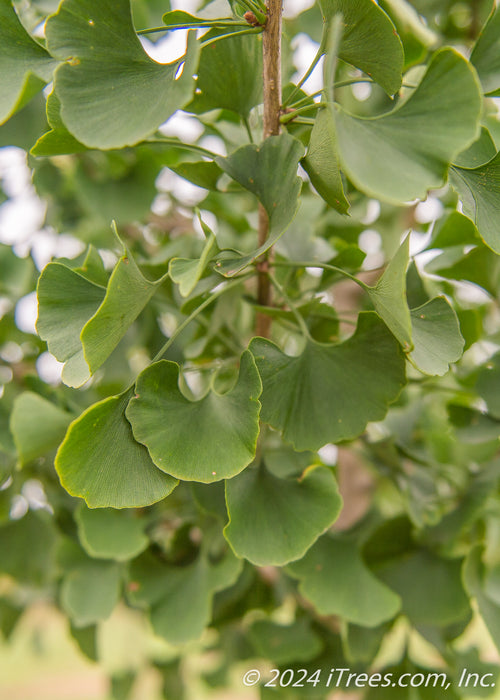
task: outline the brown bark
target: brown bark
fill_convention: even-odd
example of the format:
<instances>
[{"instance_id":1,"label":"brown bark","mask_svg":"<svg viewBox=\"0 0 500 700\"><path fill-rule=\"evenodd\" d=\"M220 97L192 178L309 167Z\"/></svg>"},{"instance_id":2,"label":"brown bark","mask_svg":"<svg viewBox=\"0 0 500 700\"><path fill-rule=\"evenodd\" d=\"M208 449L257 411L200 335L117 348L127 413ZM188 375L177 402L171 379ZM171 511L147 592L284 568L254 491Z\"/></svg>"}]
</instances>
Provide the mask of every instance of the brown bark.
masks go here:
<instances>
[{"instance_id":1,"label":"brown bark","mask_svg":"<svg viewBox=\"0 0 500 700\"><path fill-rule=\"evenodd\" d=\"M281 78L281 42L282 0L268 0L267 7L267 21L263 33L263 88L264 96L263 139L280 134ZM257 297L259 305L267 306L271 304L271 287L267 273L269 260L272 255L272 250L260 257L257 263L258 279L258 286ZM269 225L267 213L263 207L259 204L259 215L258 246L263 245L267 239L269 231ZM258 312L256 322L256 334L268 338L271 321L271 318Z\"/></svg>"}]
</instances>

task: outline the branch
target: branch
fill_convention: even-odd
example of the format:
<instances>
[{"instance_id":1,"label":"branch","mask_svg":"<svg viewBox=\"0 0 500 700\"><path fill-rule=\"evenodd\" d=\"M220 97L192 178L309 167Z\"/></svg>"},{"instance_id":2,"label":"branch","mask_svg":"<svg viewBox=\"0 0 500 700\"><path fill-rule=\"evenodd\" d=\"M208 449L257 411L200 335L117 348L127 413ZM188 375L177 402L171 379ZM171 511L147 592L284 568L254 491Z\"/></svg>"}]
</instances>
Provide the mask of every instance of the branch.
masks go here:
<instances>
[{"instance_id":1,"label":"branch","mask_svg":"<svg viewBox=\"0 0 500 700\"><path fill-rule=\"evenodd\" d=\"M263 83L264 101L263 134L264 139L280 133L281 84L281 38L282 0L267 0L267 20L263 34ZM271 304L271 285L267 274L269 261L272 255L271 250L259 259L257 263L258 279L258 287L257 298L260 305L267 306ZM259 217L258 246L263 245L268 237L269 229L269 223L267 214L263 206L259 204ZM256 322L256 334L268 338L271 321L271 318L258 312Z\"/></svg>"}]
</instances>

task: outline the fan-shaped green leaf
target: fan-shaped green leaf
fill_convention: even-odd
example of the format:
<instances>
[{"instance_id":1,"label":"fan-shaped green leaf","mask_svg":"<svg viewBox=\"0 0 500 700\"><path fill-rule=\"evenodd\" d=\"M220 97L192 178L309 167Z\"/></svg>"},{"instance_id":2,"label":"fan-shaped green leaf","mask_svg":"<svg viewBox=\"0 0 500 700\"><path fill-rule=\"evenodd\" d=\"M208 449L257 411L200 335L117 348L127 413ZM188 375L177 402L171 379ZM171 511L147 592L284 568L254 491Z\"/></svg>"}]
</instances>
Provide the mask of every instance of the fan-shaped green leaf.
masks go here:
<instances>
[{"instance_id":1,"label":"fan-shaped green leaf","mask_svg":"<svg viewBox=\"0 0 500 700\"><path fill-rule=\"evenodd\" d=\"M51 80L52 72L58 64L46 50L30 37L19 20L10 0L0 0L0 70L2 77L2 88L0 94L0 123L5 122L15 112L21 108Z\"/></svg>"},{"instance_id":2,"label":"fan-shaped green leaf","mask_svg":"<svg viewBox=\"0 0 500 700\"><path fill-rule=\"evenodd\" d=\"M402 600L402 610L413 623L445 626L461 620L470 612L469 602L462 585L460 572L463 560L453 559L444 559L424 550L418 550L404 555L400 558L390 559L385 563L377 566L376 573ZM431 596L428 591L434 591Z\"/></svg>"},{"instance_id":3,"label":"fan-shaped green leaf","mask_svg":"<svg viewBox=\"0 0 500 700\"><path fill-rule=\"evenodd\" d=\"M211 256L216 248L216 242L215 235L208 229L208 237L201 255L199 259L173 258L169 264L169 274L173 282L178 283L181 296L186 297L191 294L199 281Z\"/></svg>"},{"instance_id":4,"label":"fan-shaped green leaf","mask_svg":"<svg viewBox=\"0 0 500 700\"><path fill-rule=\"evenodd\" d=\"M59 262L52 262L45 267L39 279L37 288L38 308L37 330L41 338L47 341L49 350L58 360L65 363L62 374L63 381L70 386L80 386L91 376L84 356L80 335L85 324L95 313L104 299L105 291L103 287L92 282L82 275L78 269L74 270Z\"/></svg>"},{"instance_id":5,"label":"fan-shaped green leaf","mask_svg":"<svg viewBox=\"0 0 500 700\"><path fill-rule=\"evenodd\" d=\"M482 126L479 138L470 146L466 150L461 152L454 160L454 165L464 168L475 168L488 162L496 155L497 151L495 144L488 129Z\"/></svg>"},{"instance_id":6,"label":"fan-shaped green leaf","mask_svg":"<svg viewBox=\"0 0 500 700\"><path fill-rule=\"evenodd\" d=\"M479 240L480 245L478 245L464 255L462 245L447 248L442 253L431 260L425 267L427 272L439 275L447 279L468 281L482 288L492 296L496 296L500 280L500 258ZM475 231L478 239L477 231L473 223L465 217Z\"/></svg>"},{"instance_id":7,"label":"fan-shaped green leaf","mask_svg":"<svg viewBox=\"0 0 500 700\"><path fill-rule=\"evenodd\" d=\"M382 641L391 627L391 622L386 622L374 628L369 628L361 625L351 624L346 624L343 634L343 644L346 657L350 662L360 662L367 666L372 662L380 648Z\"/></svg>"},{"instance_id":8,"label":"fan-shaped green leaf","mask_svg":"<svg viewBox=\"0 0 500 700\"><path fill-rule=\"evenodd\" d=\"M58 360L65 363L62 375L63 381L70 386L81 386L106 360L163 281L151 282L144 277L124 245L123 254L113 270L106 289L89 279L82 267L73 269L60 262L49 263L44 269L38 283L38 309L37 330L41 338L47 341L49 349Z\"/></svg>"},{"instance_id":9,"label":"fan-shaped green leaf","mask_svg":"<svg viewBox=\"0 0 500 700\"><path fill-rule=\"evenodd\" d=\"M172 171L178 175L199 187L210 190L217 190L217 182L223 173L220 167L214 161L186 161L178 164L169 166Z\"/></svg>"},{"instance_id":10,"label":"fan-shaped green leaf","mask_svg":"<svg viewBox=\"0 0 500 700\"><path fill-rule=\"evenodd\" d=\"M144 532L145 523L128 512L109 509L90 509L82 502L74 515L77 522L79 539L86 552L93 558L112 559L119 561L125 561L139 555L147 546L149 541Z\"/></svg>"},{"instance_id":11,"label":"fan-shaped green leaf","mask_svg":"<svg viewBox=\"0 0 500 700\"><path fill-rule=\"evenodd\" d=\"M430 28L426 20L418 11L409 0L381 0L380 4L389 15L397 28L403 43L405 56L405 68L421 62L430 50L434 48L440 44L440 36L436 31Z\"/></svg>"},{"instance_id":12,"label":"fan-shaped green leaf","mask_svg":"<svg viewBox=\"0 0 500 700\"><path fill-rule=\"evenodd\" d=\"M500 7L497 6L492 12L487 22L484 26L473 49L470 59L477 71L485 93L500 95Z\"/></svg>"},{"instance_id":13,"label":"fan-shaped green leaf","mask_svg":"<svg viewBox=\"0 0 500 700\"><path fill-rule=\"evenodd\" d=\"M221 560L211 564L202 553L194 563L184 566L174 566L163 563L149 555L141 557L132 563L130 572L129 597L133 603L150 608L150 616L154 631L172 644L182 644L199 638L211 618L212 601L214 593L234 584L242 570L242 561L237 559L230 551Z\"/></svg>"},{"instance_id":14,"label":"fan-shaped green leaf","mask_svg":"<svg viewBox=\"0 0 500 700\"><path fill-rule=\"evenodd\" d=\"M476 228L469 218L457 211L453 211L445 218L436 223L432 238L427 248L438 248L440 249L463 245L477 245L481 241ZM427 265L426 268L430 272L431 268Z\"/></svg>"},{"instance_id":15,"label":"fan-shaped green leaf","mask_svg":"<svg viewBox=\"0 0 500 700\"><path fill-rule=\"evenodd\" d=\"M104 300L97 311L84 326L81 333L81 340L85 356L91 375L100 367L123 337L130 326L149 301L163 280L152 282L144 277L132 257L124 246L122 255L115 267L110 277Z\"/></svg>"},{"instance_id":16,"label":"fan-shaped green leaf","mask_svg":"<svg viewBox=\"0 0 500 700\"><path fill-rule=\"evenodd\" d=\"M317 539L338 517L342 502L334 476L330 470L320 467L307 470L300 479L279 479L262 466L245 470L242 474L226 482L226 497L229 519L224 534L237 556L245 558L258 566L271 565L280 566L302 557Z\"/></svg>"},{"instance_id":17,"label":"fan-shaped green leaf","mask_svg":"<svg viewBox=\"0 0 500 700\"><path fill-rule=\"evenodd\" d=\"M304 558L289 565L286 570L293 576L300 579L299 589L302 595L313 604L320 615L338 615L350 622L368 627L375 627L392 618L397 614L401 606L401 599L383 583L375 577L364 563L355 543L347 539L335 538L325 534L309 551Z\"/></svg>"},{"instance_id":18,"label":"fan-shaped green leaf","mask_svg":"<svg viewBox=\"0 0 500 700\"><path fill-rule=\"evenodd\" d=\"M363 191L381 199L396 203L402 203L415 198L425 198L428 189L440 186L444 183L449 165L457 155L473 142L479 133L479 122L482 100L476 76L465 59L452 49L446 48L435 53L421 82L410 97L391 112L374 118L355 117L338 107L336 118L340 161L350 179Z\"/></svg>"},{"instance_id":19,"label":"fan-shaped green leaf","mask_svg":"<svg viewBox=\"0 0 500 700\"><path fill-rule=\"evenodd\" d=\"M54 90L53 89L47 99L46 107L47 119L51 130L40 137L30 151L33 156L49 156L78 153L83 152L88 150L87 146L80 143L67 129L62 121L60 114L61 108L60 102Z\"/></svg>"},{"instance_id":20,"label":"fan-shaped green leaf","mask_svg":"<svg viewBox=\"0 0 500 700\"><path fill-rule=\"evenodd\" d=\"M324 21L330 21L337 14L342 14L342 37L338 54L339 58L359 68L371 77L391 96L401 88L404 57L402 44L388 15L375 3L370 0L320 0Z\"/></svg>"},{"instance_id":21,"label":"fan-shaped green leaf","mask_svg":"<svg viewBox=\"0 0 500 700\"><path fill-rule=\"evenodd\" d=\"M16 255L10 246L0 244L0 293L16 301L22 296L28 293L32 288L34 273L34 266L31 257L25 258L21 258Z\"/></svg>"},{"instance_id":22,"label":"fan-shaped green leaf","mask_svg":"<svg viewBox=\"0 0 500 700\"><path fill-rule=\"evenodd\" d=\"M255 357L263 384L261 420L284 432L282 436L299 450L316 449L327 443L351 439L362 433L369 421L381 420L386 414L389 404L397 398L405 382L404 356L398 343L373 312L360 313L356 334L341 344L323 345L309 340L302 354L296 357L288 357L272 342L259 338L253 339L249 347Z\"/></svg>"},{"instance_id":23,"label":"fan-shaped green leaf","mask_svg":"<svg viewBox=\"0 0 500 700\"><path fill-rule=\"evenodd\" d=\"M461 334L458 319L453 309L444 297L436 297L420 307L411 310L412 335L414 348L410 355L411 360L423 373L431 375L443 375L448 371L450 363L456 362L461 358L464 347L464 340Z\"/></svg>"},{"instance_id":24,"label":"fan-shaped green leaf","mask_svg":"<svg viewBox=\"0 0 500 700\"><path fill-rule=\"evenodd\" d=\"M32 392L24 392L15 399L10 419L10 429L13 435L19 458L20 464L23 465L43 455L60 444L72 419L70 414L39 395Z\"/></svg>"},{"instance_id":25,"label":"fan-shaped green leaf","mask_svg":"<svg viewBox=\"0 0 500 700\"><path fill-rule=\"evenodd\" d=\"M55 72L55 90L61 102L61 117L68 130L82 143L90 147L109 149L135 144L150 135L178 109L183 107L192 97L195 86L193 77L198 65L199 48L194 33L188 42L186 58L181 75L182 59L166 65L158 64L147 56L133 28L129 0L102 0L98 4L92 0L64 0L56 13L49 18L46 27L48 50L64 62Z\"/></svg>"},{"instance_id":26,"label":"fan-shaped green leaf","mask_svg":"<svg viewBox=\"0 0 500 700\"><path fill-rule=\"evenodd\" d=\"M320 637L312 630L309 621L300 618L290 625L278 624L269 619L262 619L254 622L249 629L248 635L250 640L261 658L269 659L279 665L287 664L297 661L310 661L320 654L323 648L323 644Z\"/></svg>"},{"instance_id":27,"label":"fan-shaped green leaf","mask_svg":"<svg viewBox=\"0 0 500 700\"><path fill-rule=\"evenodd\" d=\"M407 352L413 347L411 319L406 296L406 274L409 262L409 249L410 237L408 234L403 242L374 287L368 287L367 291L377 312L384 322Z\"/></svg>"},{"instance_id":28,"label":"fan-shaped green leaf","mask_svg":"<svg viewBox=\"0 0 500 700\"><path fill-rule=\"evenodd\" d=\"M293 137L287 134L267 138L260 146L250 145L244 146L226 158L219 157L215 161L221 168L248 190L257 196L269 216L269 236L266 242L251 254L235 259L224 260L217 264L218 271L227 276L235 275L273 245L289 226L295 215L298 208L298 199L301 188L301 181L297 174L298 165L304 151L302 144ZM279 170L280 178L275 176Z\"/></svg>"},{"instance_id":29,"label":"fan-shaped green leaf","mask_svg":"<svg viewBox=\"0 0 500 700\"><path fill-rule=\"evenodd\" d=\"M238 381L232 390L222 396L211 390L199 401L188 400L179 389L179 368L177 364L169 361L160 361L150 366L139 375L136 385L136 395L127 409L127 417L131 424L135 438L147 447L153 461L161 470L179 479L208 483L235 476L254 459L259 429L259 420L261 383L252 355L246 350L242 355Z\"/></svg>"},{"instance_id":30,"label":"fan-shaped green leaf","mask_svg":"<svg viewBox=\"0 0 500 700\"><path fill-rule=\"evenodd\" d=\"M480 236L489 247L497 253L500 253L500 237L498 223L500 216L500 153L498 153L490 161L475 168L462 168L454 165L450 170L450 182L457 191L463 204L463 211L477 226Z\"/></svg>"},{"instance_id":31,"label":"fan-shaped green leaf","mask_svg":"<svg viewBox=\"0 0 500 700\"><path fill-rule=\"evenodd\" d=\"M159 471L151 461L146 449L134 440L130 426L123 413L134 391L129 390L118 396L110 397L92 406L70 425L68 432L56 456L55 465L63 486L72 495L84 498L89 507L129 508L146 506L158 501L170 494L177 484L175 480Z\"/></svg>"},{"instance_id":32,"label":"fan-shaped green leaf","mask_svg":"<svg viewBox=\"0 0 500 700\"><path fill-rule=\"evenodd\" d=\"M252 108L262 102L262 41L260 36L256 35L247 36L243 35L233 37L226 35L225 39L211 44L201 49L195 98L186 108L198 113L220 108L232 110L246 119ZM205 35L204 39L215 37L228 30L216 29Z\"/></svg>"},{"instance_id":33,"label":"fan-shaped green leaf","mask_svg":"<svg viewBox=\"0 0 500 700\"><path fill-rule=\"evenodd\" d=\"M345 197L338 159L338 150L333 109L330 104L325 104L318 112L313 126L307 152L302 164L309 176L312 184L320 196L332 207L343 214L347 213L350 204Z\"/></svg>"},{"instance_id":34,"label":"fan-shaped green leaf","mask_svg":"<svg viewBox=\"0 0 500 700\"><path fill-rule=\"evenodd\" d=\"M57 535L53 520L46 512L38 511L36 512L29 512L20 520L10 520L0 526L0 572L29 585L42 585L53 573L52 568L56 563L54 558Z\"/></svg>"},{"instance_id":35,"label":"fan-shaped green leaf","mask_svg":"<svg viewBox=\"0 0 500 700\"><path fill-rule=\"evenodd\" d=\"M76 627L86 627L109 617L119 600L121 588L121 572L117 564L106 562L89 561L76 567L65 576L61 588L61 605Z\"/></svg>"}]
</instances>

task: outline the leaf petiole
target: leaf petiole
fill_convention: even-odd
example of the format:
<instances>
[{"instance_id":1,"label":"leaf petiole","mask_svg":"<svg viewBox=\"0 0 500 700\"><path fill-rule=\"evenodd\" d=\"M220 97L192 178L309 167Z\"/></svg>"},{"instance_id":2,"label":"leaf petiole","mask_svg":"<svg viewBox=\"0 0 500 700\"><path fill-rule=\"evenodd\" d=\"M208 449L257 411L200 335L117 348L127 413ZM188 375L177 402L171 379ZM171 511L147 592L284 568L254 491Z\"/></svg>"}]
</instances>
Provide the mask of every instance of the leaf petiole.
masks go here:
<instances>
[{"instance_id":1,"label":"leaf petiole","mask_svg":"<svg viewBox=\"0 0 500 700\"><path fill-rule=\"evenodd\" d=\"M358 278L351 274L341 268L329 264L316 261L303 262L287 261L273 261L271 265L280 267L313 268L318 268L333 271L338 273L354 282L364 290L366 291L370 289L369 285L368 285Z\"/></svg>"},{"instance_id":2,"label":"leaf petiole","mask_svg":"<svg viewBox=\"0 0 500 700\"><path fill-rule=\"evenodd\" d=\"M252 145L254 142L253 135L250 126L249 121L247 117L242 118L242 119L249 138L249 141Z\"/></svg>"},{"instance_id":3,"label":"leaf petiole","mask_svg":"<svg viewBox=\"0 0 500 700\"><path fill-rule=\"evenodd\" d=\"M287 97L282 104L282 108L287 107L293 100L293 99L298 92L311 75L327 49L329 33L329 26L325 23L323 26L322 37L317 52L305 74Z\"/></svg>"},{"instance_id":4,"label":"leaf petiole","mask_svg":"<svg viewBox=\"0 0 500 700\"><path fill-rule=\"evenodd\" d=\"M227 291L247 280L251 275L247 274L229 282L222 282L214 292L191 313L179 326L154 357L150 364L152 364L158 361L175 341L180 334L189 324L193 320L206 308L221 295Z\"/></svg>"},{"instance_id":5,"label":"leaf petiole","mask_svg":"<svg viewBox=\"0 0 500 700\"><path fill-rule=\"evenodd\" d=\"M158 136L153 136L147 139L146 139L144 143L148 143L154 144L154 143L170 145L180 149L194 152L213 160L219 155L207 149L197 145L178 141L177 139L168 137Z\"/></svg>"},{"instance_id":6,"label":"leaf petiole","mask_svg":"<svg viewBox=\"0 0 500 700\"><path fill-rule=\"evenodd\" d=\"M296 117L301 114L306 113L311 110L319 109L323 105L320 103L312 103L299 108L295 109L291 112L288 112L280 117L280 121L283 125L291 121L295 120Z\"/></svg>"},{"instance_id":7,"label":"leaf petiole","mask_svg":"<svg viewBox=\"0 0 500 700\"><path fill-rule=\"evenodd\" d=\"M282 297L288 306L295 317L303 333L306 338L311 339L310 333L306 323L305 323L304 319L294 304L290 299L283 287L278 281L272 273L268 269L267 274L272 284Z\"/></svg>"},{"instance_id":8,"label":"leaf petiole","mask_svg":"<svg viewBox=\"0 0 500 700\"><path fill-rule=\"evenodd\" d=\"M245 25L249 28L243 30L220 35L212 38L205 41L201 41L201 48L204 48L218 41L236 36L251 34L258 34L263 32L263 26L251 27Z\"/></svg>"},{"instance_id":9,"label":"leaf petiole","mask_svg":"<svg viewBox=\"0 0 500 700\"><path fill-rule=\"evenodd\" d=\"M248 27L248 23L244 21L228 19L212 20L207 20L201 19L197 22L193 22L174 24L140 30L135 31L139 35L146 35L152 33L168 32L172 30L190 29L219 28L236 27L234 26Z\"/></svg>"}]
</instances>

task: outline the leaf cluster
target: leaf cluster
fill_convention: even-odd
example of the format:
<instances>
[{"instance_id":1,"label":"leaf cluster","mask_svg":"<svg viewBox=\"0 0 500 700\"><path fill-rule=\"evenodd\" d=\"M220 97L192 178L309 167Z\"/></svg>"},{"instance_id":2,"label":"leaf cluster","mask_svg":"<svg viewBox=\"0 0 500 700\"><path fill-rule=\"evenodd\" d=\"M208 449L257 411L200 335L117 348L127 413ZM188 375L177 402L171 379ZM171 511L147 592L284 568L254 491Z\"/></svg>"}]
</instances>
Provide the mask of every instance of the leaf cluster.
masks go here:
<instances>
[{"instance_id":1,"label":"leaf cluster","mask_svg":"<svg viewBox=\"0 0 500 700\"><path fill-rule=\"evenodd\" d=\"M0 0L0 145L24 149L36 195L45 202L45 224L61 242L68 231L81 247L77 257L59 257L37 270L36 246L22 259L16 246L0 245L0 631L8 640L27 600L48 599L69 618L71 634L84 655L97 662L105 620L134 611L148 619L150 632L169 644L143 652L162 679L165 698L181 698L192 682L183 671L191 653L218 659L212 671L201 673L204 686L231 687L231 668L266 661L283 668L439 669L459 678L462 667L500 674L500 667L486 663L471 632L480 617L500 650L499 554L500 325L498 312L500 235L500 10L487 1L323 0L284 22L282 132L262 141L262 43L267 7L259 0L206 1L193 15L154 0L67 0L18 4ZM296 76L291 46L305 34L317 43L317 53L305 74ZM168 63L151 58L162 37L185 31L185 54ZM22 330L15 304L37 290L37 335ZM113 698L132 698L137 668L112 679ZM40 362L49 352L62 366L61 382L47 381ZM260 305L258 291L264 258L273 304ZM258 314L271 319L269 338L254 335ZM179 114L195 135L173 135ZM293 698L301 691L280 687L272 697ZM259 216L270 232L264 243L258 239ZM327 688L310 687L311 697L327 697ZM321 88L314 93L309 77L318 78ZM414 688L411 698L429 696Z\"/></svg>"}]
</instances>

